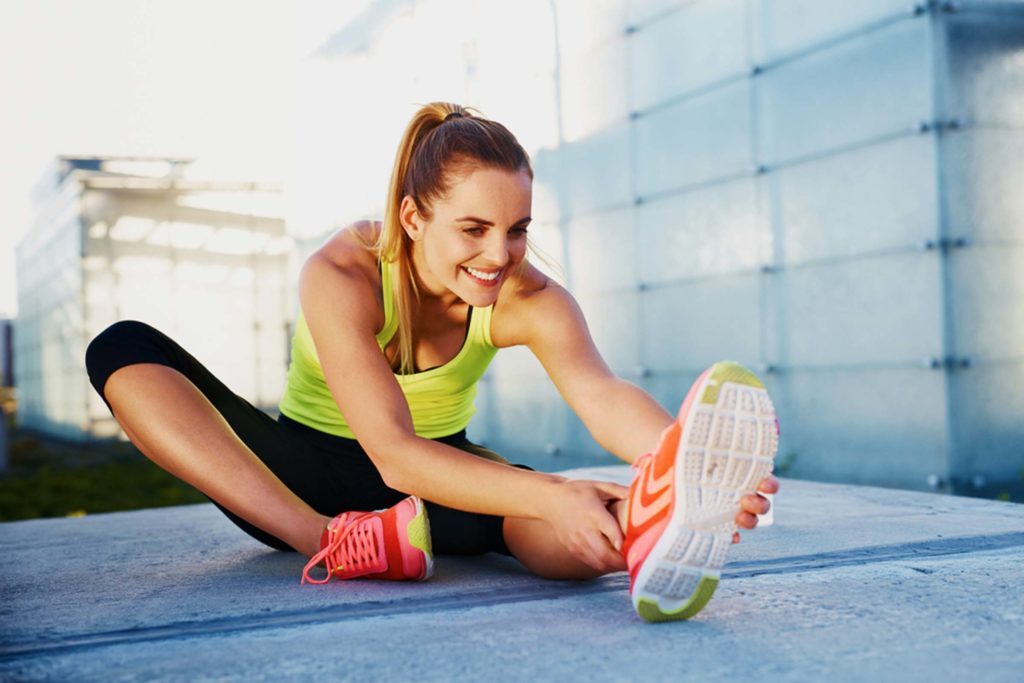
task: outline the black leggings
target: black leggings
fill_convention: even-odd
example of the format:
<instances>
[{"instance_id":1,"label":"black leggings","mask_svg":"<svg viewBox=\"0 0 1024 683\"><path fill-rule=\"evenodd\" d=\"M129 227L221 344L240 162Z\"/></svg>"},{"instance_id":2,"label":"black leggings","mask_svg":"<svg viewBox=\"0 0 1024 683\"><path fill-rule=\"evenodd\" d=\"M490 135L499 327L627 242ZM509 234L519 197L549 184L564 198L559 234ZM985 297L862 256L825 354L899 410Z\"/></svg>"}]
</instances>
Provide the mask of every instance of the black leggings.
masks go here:
<instances>
[{"instance_id":1,"label":"black leggings","mask_svg":"<svg viewBox=\"0 0 1024 683\"><path fill-rule=\"evenodd\" d=\"M236 434L288 488L320 514L333 516L349 510L366 511L390 507L407 496L385 485L380 473L356 440L328 434L301 424L282 415L277 421L232 392L177 343L151 326L135 321L122 321L110 326L91 342L86 353L86 364L91 383L110 408L103 391L107 380L116 370L129 365L144 363L160 364L178 371L198 388L224 418ZM510 555L503 537L501 517L464 512L426 502L435 552L443 554L473 555L494 552ZM283 541L251 524L212 501L233 522L248 534L267 545L280 550L295 550ZM508 462L496 454L470 442L463 431L436 440L477 455L501 462Z\"/></svg>"}]
</instances>

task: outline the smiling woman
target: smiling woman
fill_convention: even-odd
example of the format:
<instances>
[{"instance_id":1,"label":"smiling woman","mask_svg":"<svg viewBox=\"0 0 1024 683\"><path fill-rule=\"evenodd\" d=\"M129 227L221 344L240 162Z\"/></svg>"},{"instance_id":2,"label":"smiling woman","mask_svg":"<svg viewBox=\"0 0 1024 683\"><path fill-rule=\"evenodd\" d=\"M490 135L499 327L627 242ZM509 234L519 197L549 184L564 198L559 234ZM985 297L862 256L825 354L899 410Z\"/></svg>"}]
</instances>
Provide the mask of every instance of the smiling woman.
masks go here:
<instances>
[{"instance_id":1,"label":"smiling woman","mask_svg":"<svg viewBox=\"0 0 1024 683\"><path fill-rule=\"evenodd\" d=\"M300 307L281 415L276 422L232 393L175 342L142 322L119 322L97 337L86 352L90 379L132 441L153 461L206 494L242 529L273 548L298 550L309 557L302 582L323 583L333 578L427 579L433 571L433 552L463 554L506 553L543 577L584 579L628 568L634 607L649 621L688 618L710 599L737 527L752 529L769 505L759 493L778 489L770 471L777 444L777 423L765 388L751 372L733 363L718 363L700 376L675 419L642 390L612 375L596 349L574 298L530 263L527 254L533 174L526 152L507 128L457 104L433 103L417 111L399 145L383 221L358 223L340 231L307 260L300 277ZM602 446L633 465L638 473L629 488L603 482L574 480L517 466L466 439L477 383L499 348L522 345L536 355L567 402ZM327 574L318 580L310 573L322 564Z\"/></svg>"}]
</instances>

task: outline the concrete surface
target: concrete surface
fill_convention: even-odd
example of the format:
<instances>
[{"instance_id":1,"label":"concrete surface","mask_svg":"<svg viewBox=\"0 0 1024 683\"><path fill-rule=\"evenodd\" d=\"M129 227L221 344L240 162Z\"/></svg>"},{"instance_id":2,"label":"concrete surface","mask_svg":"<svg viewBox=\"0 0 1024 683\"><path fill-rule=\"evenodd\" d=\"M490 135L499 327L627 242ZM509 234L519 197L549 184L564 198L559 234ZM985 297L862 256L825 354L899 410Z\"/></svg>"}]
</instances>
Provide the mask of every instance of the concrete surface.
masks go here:
<instances>
[{"instance_id":1,"label":"concrete surface","mask_svg":"<svg viewBox=\"0 0 1024 683\"><path fill-rule=\"evenodd\" d=\"M1024 670L1024 505L882 489L784 481L773 526L748 533L732 552L716 597L693 621L648 626L633 614L624 573L585 583L543 581L531 576L508 557L438 558L436 577L423 585L360 581L301 587L302 557L268 550L239 531L210 504L0 525L0 680L146 681L159 680L274 680L317 677L328 680L755 680L925 680L1020 681ZM583 475L623 481L629 476L625 467L576 472Z\"/></svg>"}]
</instances>

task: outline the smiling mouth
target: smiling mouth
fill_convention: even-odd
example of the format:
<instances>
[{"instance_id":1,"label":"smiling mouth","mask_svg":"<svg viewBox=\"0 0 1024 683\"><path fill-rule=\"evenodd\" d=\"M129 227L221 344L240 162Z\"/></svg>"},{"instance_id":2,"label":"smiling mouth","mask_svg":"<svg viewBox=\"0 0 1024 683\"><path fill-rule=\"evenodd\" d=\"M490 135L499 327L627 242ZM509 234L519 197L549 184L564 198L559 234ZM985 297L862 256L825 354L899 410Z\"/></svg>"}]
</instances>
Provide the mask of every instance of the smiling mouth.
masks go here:
<instances>
[{"instance_id":1,"label":"smiling mouth","mask_svg":"<svg viewBox=\"0 0 1024 683\"><path fill-rule=\"evenodd\" d=\"M492 286L498 282L503 269L491 272L484 271L469 267L462 266L462 270L468 274L472 279L480 284L487 286Z\"/></svg>"}]
</instances>

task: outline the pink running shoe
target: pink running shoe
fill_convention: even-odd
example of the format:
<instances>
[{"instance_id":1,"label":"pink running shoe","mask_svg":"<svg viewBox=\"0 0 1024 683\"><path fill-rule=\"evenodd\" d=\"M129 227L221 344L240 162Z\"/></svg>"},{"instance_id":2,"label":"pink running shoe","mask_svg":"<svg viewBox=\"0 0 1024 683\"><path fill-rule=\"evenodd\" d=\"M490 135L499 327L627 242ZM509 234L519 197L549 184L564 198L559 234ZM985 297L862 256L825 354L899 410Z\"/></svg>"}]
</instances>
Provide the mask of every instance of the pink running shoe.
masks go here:
<instances>
[{"instance_id":1,"label":"pink running shoe","mask_svg":"<svg viewBox=\"0 0 1024 683\"><path fill-rule=\"evenodd\" d=\"M323 533L320 552L313 556L304 568L301 583L323 584L329 582L332 575L342 579L362 577L389 580L426 580L432 575L433 565L429 524L425 507L418 497L412 496L385 510L370 512L345 512L332 519ZM321 580L311 578L310 571L322 562L328 568L328 574Z\"/></svg>"},{"instance_id":2,"label":"pink running shoe","mask_svg":"<svg viewBox=\"0 0 1024 683\"><path fill-rule=\"evenodd\" d=\"M630 575L630 592L635 609L644 620L656 622L690 618L705 606L715 591L736 526L734 520L742 496L755 491L760 481L771 471L778 444L778 425L771 399L755 374L735 362L718 362L702 374L695 382L681 407L677 420L664 431L654 451L639 458L633 465L637 472L630 488L628 518L623 549Z\"/></svg>"}]
</instances>

